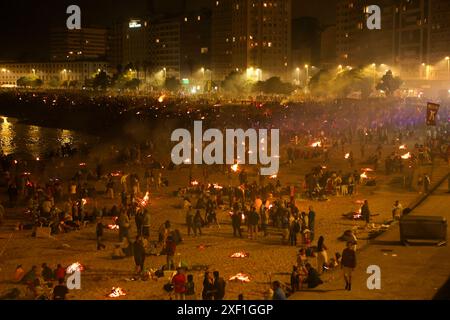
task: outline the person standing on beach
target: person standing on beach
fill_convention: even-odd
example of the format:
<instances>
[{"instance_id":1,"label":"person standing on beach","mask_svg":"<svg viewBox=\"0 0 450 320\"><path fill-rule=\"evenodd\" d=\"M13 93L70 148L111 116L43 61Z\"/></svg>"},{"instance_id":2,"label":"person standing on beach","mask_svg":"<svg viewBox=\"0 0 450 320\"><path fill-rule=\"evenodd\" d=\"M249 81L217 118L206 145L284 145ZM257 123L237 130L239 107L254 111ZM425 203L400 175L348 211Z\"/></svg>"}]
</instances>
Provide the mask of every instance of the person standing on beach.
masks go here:
<instances>
[{"instance_id":1,"label":"person standing on beach","mask_svg":"<svg viewBox=\"0 0 450 320\"><path fill-rule=\"evenodd\" d=\"M341 267L343 270L344 277L346 284L345 290L351 291L352 279L352 274L354 270L356 267L356 254L354 250L353 242L349 241L348 243L347 241L347 248L344 249L342 254Z\"/></svg>"},{"instance_id":2,"label":"person standing on beach","mask_svg":"<svg viewBox=\"0 0 450 320\"><path fill-rule=\"evenodd\" d=\"M124 237L129 238L129 234L130 222L125 210L122 209L119 217L117 221L117 223L119 226L119 241L122 242Z\"/></svg>"},{"instance_id":3,"label":"person standing on beach","mask_svg":"<svg viewBox=\"0 0 450 320\"><path fill-rule=\"evenodd\" d=\"M368 200L365 200L363 206L361 208L361 214L362 218L366 221L366 225L368 225L370 223L370 219L371 213L369 207Z\"/></svg>"},{"instance_id":4,"label":"person standing on beach","mask_svg":"<svg viewBox=\"0 0 450 320\"><path fill-rule=\"evenodd\" d=\"M149 240L150 236L150 226L151 228L150 219L151 219L149 211L146 209L144 209L142 225L142 234L145 239Z\"/></svg>"},{"instance_id":5,"label":"person standing on beach","mask_svg":"<svg viewBox=\"0 0 450 320\"><path fill-rule=\"evenodd\" d=\"M312 241L314 240L314 236L315 220L316 214L312 206L309 206L308 221L308 228L310 232L310 240Z\"/></svg>"},{"instance_id":6,"label":"person standing on beach","mask_svg":"<svg viewBox=\"0 0 450 320\"><path fill-rule=\"evenodd\" d=\"M225 295L225 290L226 284L225 280L221 277L220 276L218 271L214 271L213 273L214 279L213 289L214 293L213 298L214 296L214 300L223 300Z\"/></svg>"},{"instance_id":7,"label":"person standing on beach","mask_svg":"<svg viewBox=\"0 0 450 320\"><path fill-rule=\"evenodd\" d=\"M137 236L133 246L133 250L135 263L136 267L136 273L139 274L143 272L144 271L145 255L145 249L142 240L141 236Z\"/></svg>"},{"instance_id":8,"label":"person standing on beach","mask_svg":"<svg viewBox=\"0 0 450 320\"><path fill-rule=\"evenodd\" d=\"M104 231L104 226L102 222L102 220L101 218L97 224L96 229L97 246L97 250L101 250L106 248L106 246L102 243L102 239Z\"/></svg>"}]
</instances>

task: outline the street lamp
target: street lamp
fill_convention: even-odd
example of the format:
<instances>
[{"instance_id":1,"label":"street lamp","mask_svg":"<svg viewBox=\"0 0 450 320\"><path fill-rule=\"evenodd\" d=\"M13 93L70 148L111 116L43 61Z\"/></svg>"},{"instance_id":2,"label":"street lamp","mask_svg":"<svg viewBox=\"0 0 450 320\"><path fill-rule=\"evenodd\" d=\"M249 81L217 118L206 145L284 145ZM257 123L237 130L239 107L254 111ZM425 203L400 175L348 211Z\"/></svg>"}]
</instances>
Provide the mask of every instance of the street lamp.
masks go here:
<instances>
[{"instance_id":1,"label":"street lamp","mask_svg":"<svg viewBox=\"0 0 450 320\"><path fill-rule=\"evenodd\" d=\"M308 84L309 76L309 65L306 64L305 66L306 72L306 85Z\"/></svg>"},{"instance_id":2,"label":"street lamp","mask_svg":"<svg viewBox=\"0 0 450 320\"><path fill-rule=\"evenodd\" d=\"M448 56L445 58L447 62L447 72L448 78L450 81L450 57Z\"/></svg>"}]
</instances>

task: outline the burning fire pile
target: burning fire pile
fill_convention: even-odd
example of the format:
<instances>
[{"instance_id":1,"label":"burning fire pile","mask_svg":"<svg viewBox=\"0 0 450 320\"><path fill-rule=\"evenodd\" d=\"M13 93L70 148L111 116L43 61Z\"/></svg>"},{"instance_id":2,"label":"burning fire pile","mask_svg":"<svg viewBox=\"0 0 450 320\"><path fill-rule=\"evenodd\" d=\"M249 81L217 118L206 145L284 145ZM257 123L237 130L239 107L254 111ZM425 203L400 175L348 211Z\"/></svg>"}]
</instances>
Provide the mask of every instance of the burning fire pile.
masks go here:
<instances>
[{"instance_id":1,"label":"burning fire pile","mask_svg":"<svg viewBox=\"0 0 450 320\"><path fill-rule=\"evenodd\" d=\"M126 296L126 292L121 288L119 287L113 287L110 294L108 294L108 297L113 298L117 298L121 296Z\"/></svg>"},{"instance_id":2,"label":"burning fire pile","mask_svg":"<svg viewBox=\"0 0 450 320\"><path fill-rule=\"evenodd\" d=\"M85 270L85 266L78 262L76 262L70 265L66 268L66 272L69 274L71 274L75 272L80 272Z\"/></svg>"},{"instance_id":3,"label":"burning fire pile","mask_svg":"<svg viewBox=\"0 0 450 320\"><path fill-rule=\"evenodd\" d=\"M249 279L249 275L243 273L239 273L229 278L229 281L239 281L244 283L248 283L252 280Z\"/></svg>"},{"instance_id":4,"label":"burning fire pile","mask_svg":"<svg viewBox=\"0 0 450 320\"><path fill-rule=\"evenodd\" d=\"M191 185L194 186L198 186L199 184L199 182L197 181L191 181Z\"/></svg>"},{"instance_id":5,"label":"burning fire pile","mask_svg":"<svg viewBox=\"0 0 450 320\"><path fill-rule=\"evenodd\" d=\"M315 141L317 142L313 142L310 146L314 148L321 147L322 147L322 142L320 141Z\"/></svg>"},{"instance_id":6,"label":"burning fire pile","mask_svg":"<svg viewBox=\"0 0 450 320\"><path fill-rule=\"evenodd\" d=\"M349 159L350 157L350 153L346 153L345 155L345 159Z\"/></svg>"},{"instance_id":7,"label":"burning fire pile","mask_svg":"<svg viewBox=\"0 0 450 320\"><path fill-rule=\"evenodd\" d=\"M113 223L108 225L107 228L110 230L117 230L121 229L119 227L119 225L117 225L117 223L118 217L114 217L113 219Z\"/></svg>"},{"instance_id":8,"label":"burning fire pile","mask_svg":"<svg viewBox=\"0 0 450 320\"><path fill-rule=\"evenodd\" d=\"M399 150L406 150L407 148L407 146L405 145L401 145L400 147L399 145Z\"/></svg>"},{"instance_id":9,"label":"burning fire pile","mask_svg":"<svg viewBox=\"0 0 450 320\"><path fill-rule=\"evenodd\" d=\"M231 258L247 258L251 255L249 253L241 251L242 252L237 252L232 254L230 257Z\"/></svg>"},{"instance_id":10,"label":"burning fire pile","mask_svg":"<svg viewBox=\"0 0 450 320\"><path fill-rule=\"evenodd\" d=\"M231 170L234 172L238 172L239 168L239 166L240 165L236 164L231 166Z\"/></svg>"},{"instance_id":11,"label":"burning fire pile","mask_svg":"<svg viewBox=\"0 0 450 320\"><path fill-rule=\"evenodd\" d=\"M370 180L368 173L373 172L374 170L370 168L362 168L361 171L363 172L360 176L361 179L364 180Z\"/></svg>"},{"instance_id":12,"label":"burning fire pile","mask_svg":"<svg viewBox=\"0 0 450 320\"><path fill-rule=\"evenodd\" d=\"M113 172L109 174L113 177L118 177L122 176L122 173L119 171L115 171L117 172Z\"/></svg>"},{"instance_id":13,"label":"burning fire pile","mask_svg":"<svg viewBox=\"0 0 450 320\"><path fill-rule=\"evenodd\" d=\"M147 191L144 197L145 198L139 199L137 197L137 201L138 203L141 207L145 207L149 204L150 196L149 191L148 193Z\"/></svg>"},{"instance_id":14,"label":"burning fire pile","mask_svg":"<svg viewBox=\"0 0 450 320\"><path fill-rule=\"evenodd\" d=\"M269 177L271 178L269 179L277 179L277 175L273 175Z\"/></svg>"},{"instance_id":15,"label":"burning fire pile","mask_svg":"<svg viewBox=\"0 0 450 320\"><path fill-rule=\"evenodd\" d=\"M402 159L407 160L412 158L412 156L410 152L407 153L401 156Z\"/></svg>"}]
</instances>

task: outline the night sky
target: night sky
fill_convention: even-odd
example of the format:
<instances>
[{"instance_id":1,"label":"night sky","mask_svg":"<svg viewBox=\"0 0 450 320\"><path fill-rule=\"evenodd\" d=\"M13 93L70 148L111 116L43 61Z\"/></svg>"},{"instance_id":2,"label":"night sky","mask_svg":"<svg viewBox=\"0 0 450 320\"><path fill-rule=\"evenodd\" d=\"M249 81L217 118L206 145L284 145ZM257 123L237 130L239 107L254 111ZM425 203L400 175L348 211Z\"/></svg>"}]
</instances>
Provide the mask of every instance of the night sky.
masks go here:
<instances>
[{"instance_id":1,"label":"night sky","mask_svg":"<svg viewBox=\"0 0 450 320\"><path fill-rule=\"evenodd\" d=\"M89 25L107 26L113 21L134 16L140 16L148 12L150 0L142 0L115 1L107 0L47 0L43 1L29 0L1 0L0 5L0 59L26 58L31 59L39 57L42 53L46 42L49 26L59 26L65 27L67 17L66 8L72 4L80 5L82 12L82 25ZM293 0L294 17L305 16L315 16L324 24L334 24L335 8L335 0ZM182 0L154 0L154 9L159 12L178 12L182 6ZM212 2L208 0L187 0L187 7L192 10L207 6Z\"/></svg>"}]
</instances>

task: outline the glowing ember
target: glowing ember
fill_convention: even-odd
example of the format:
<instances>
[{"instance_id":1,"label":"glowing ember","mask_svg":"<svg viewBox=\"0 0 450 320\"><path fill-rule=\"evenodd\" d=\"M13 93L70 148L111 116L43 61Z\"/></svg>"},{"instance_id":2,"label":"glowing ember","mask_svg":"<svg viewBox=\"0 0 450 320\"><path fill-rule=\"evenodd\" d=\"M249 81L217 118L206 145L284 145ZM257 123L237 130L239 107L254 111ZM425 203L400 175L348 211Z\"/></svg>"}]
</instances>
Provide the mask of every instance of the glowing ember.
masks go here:
<instances>
[{"instance_id":1,"label":"glowing ember","mask_svg":"<svg viewBox=\"0 0 450 320\"><path fill-rule=\"evenodd\" d=\"M37 156L36 161L40 161L40 158L38 157Z\"/></svg>"},{"instance_id":2,"label":"glowing ember","mask_svg":"<svg viewBox=\"0 0 450 320\"><path fill-rule=\"evenodd\" d=\"M345 159L349 159L350 157L350 153L348 153L345 155Z\"/></svg>"},{"instance_id":3,"label":"glowing ember","mask_svg":"<svg viewBox=\"0 0 450 320\"><path fill-rule=\"evenodd\" d=\"M232 164L231 169L235 172L237 172L239 168L239 165L237 164L233 165Z\"/></svg>"},{"instance_id":4,"label":"glowing ember","mask_svg":"<svg viewBox=\"0 0 450 320\"><path fill-rule=\"evenodd\" d=\"M114 172L110 174L112 177L118 177L122 175L123 174L119 171L115 172Z\"/></svg>"},{"instance_id":5,"label":"glowing ember","mask_svg":"<svg viewBox=\"0 0 450 320\"><path fill-rule=\"evenodd\" d=\"M405 145L401 145L400 147L399 145L399 150L406 150L407 148L407 146Z\"/></svg>"},{"instance_id":6,"label":"glowing ember","mask_svg":"<svg viewBox=\"0 0 450 320\"><path fill-rule=\"evenodd\" d=\"M116 298L122 296L126 296L126 294L124 290L122 288L118 287L113 287L111 293L107 296L111 298Z\"/></svg>"},{"instance_id":7,"label":"glowing ember","mask_svg":"<svg viewBox=\"0 0 450 320\"><path fill-rule=\"evenodd\" d=\"M196 186L200 184L199 183L198 181L192 181L191 184L192 186Z\"/></svg>"},{"instance_id":8,"label":"glowing ember","mask_svg":"<svg viewBox=\"0 0 450 320\"><path fill-rule=\"evenodd\" d=\"M18 161L16 160L12 161L15 163L13 164L18 164Z\"/></svg>"},{"instance_id":9,"label":"glowing ember","mask_svg":"<svg viewBox=\"0 0 450 320\"><path fill-rule=\"evenodd\" d=\"M86 166L86 163L82 162L84 163L80 163L79 166L84 167Z\"/></svg>"},{"instance_id":10,"label":"glowing ember","mask_svg":"<svg viewBox=\"0 0 450 320\"><path fill-rule=\"evenodd\" d=\"M216 183L214 184L213 185L214 189L220 190L224 188Z\"/></svg>"},{"instance_id":11,"label":"glowing ember","mask_svg":"<svg viewBox=\"0 0 450 320\"><path fill-rule=\"evenodd\" d=\"M400 157L403 159L406 160L411 158L412 156L410 152L407 153Z\"/></svg>"},{"instance_id":12,"label":"glowing ember","mask_svg":"<svg viewBox=\"0 0 450 320\"><path fill-rule=\"evenodd\" d=\"M75 272L80 272L85 270L85 267L81 264L79 262L75 262L66 268L66 272L71 274Z\"/></svg>"},{"instance_id":13,"label":"glowing ember","mask_svg":"<svg viewBox=\"0 0 450 320\"><path fill-rule=\"evenodd\" d=\"M274 175L270 176L270 179L276 179L277 177L277 175Z\"/></svg>"},{"instance_id":14,"label":"glowing ember","mask_svg":"<svg viewBox=\"0 0 450 320\"><path fill-rule=\"evenodd\" d=\"M249 276L245 274L241 273L236 274L236 275L229 278L229 281L240 281L244 283L249 283L250 281Z\"/></svg>"},{"instance_id":15,"label":"glowing ember","mask_svg":"<svg viewBox=\"0 0 450 320\"><path fill-rule=\"evenodd\" d=\"M248 253L241 251L242 252L237 252L232 254L230 257L231 258L246 258L250 256L249 253Z\"/></svg>"},{"instance_id":16,"label":"glowing ember","mask_svg":"<svg viewBox=\"0 0 450 320\"><path fill-rule=\"evenodd\" d=\"M117 225L111 225L113 224L109 225L106 227L110 230L118 230L121 228Z\"/></svg>"},{"instance_id":17,"label":"glowing ember","mask_svg":"<svg viewBox=\"0 0 450 320\"><path fill-rule=\"evenodd\" d=\"M364 179L368 179L368 176L366 172L365 172L359 176L361 177L359 178Z\"/></svg>"},{"instance_id":18,"label":"glowing ember","mask_svg":"<svg viewBox=\"0 0 450 320\"><path fill-rule=\"evenodd\" d=\"M82 199L82 204L85 205L86 205L88 201L86 200L88 199Z\"/></svg>"},{"instance_id":19,"label":"glowing ember","mask_svg":"<svg viewBox=\"0 0 450 320\"><path fill-rule=\"evenodd\" d=\"M323 144L319 141L313 143L312 142L311 147L317 148L315 147L321 147L322 145Z\"/></svg>"},{"instance_id":20,"label":"glowing ember","mask_svg":"<svg viewBox=\"0 0 450 320\"><path fill-rule=\"evenodd\" d=\"M166 97L166 95L162 95L158 98L158 102L160 103L163 103Z\"/></svg>"}]
</instances>

